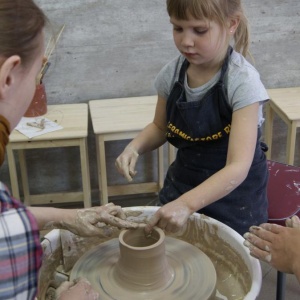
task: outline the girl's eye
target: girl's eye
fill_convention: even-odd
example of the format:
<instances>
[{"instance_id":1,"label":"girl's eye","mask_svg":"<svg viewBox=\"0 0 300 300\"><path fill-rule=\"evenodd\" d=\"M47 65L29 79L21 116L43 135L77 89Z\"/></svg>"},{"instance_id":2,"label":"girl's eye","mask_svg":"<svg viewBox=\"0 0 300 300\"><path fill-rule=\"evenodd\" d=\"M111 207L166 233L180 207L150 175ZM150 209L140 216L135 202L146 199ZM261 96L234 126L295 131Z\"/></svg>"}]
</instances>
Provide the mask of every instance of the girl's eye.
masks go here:
<instances>
[{"instance_id":1,"label":"girl's eye","mask_svg":"<svg viewBox=\"0 0 300 300\"><path fill-rule=\"evenodd\" d=\"M205 30L201 29L195 29L196 34L201 35L203 35L208 32L208 29L203 29Z\"/></svg>"}]
</instances>

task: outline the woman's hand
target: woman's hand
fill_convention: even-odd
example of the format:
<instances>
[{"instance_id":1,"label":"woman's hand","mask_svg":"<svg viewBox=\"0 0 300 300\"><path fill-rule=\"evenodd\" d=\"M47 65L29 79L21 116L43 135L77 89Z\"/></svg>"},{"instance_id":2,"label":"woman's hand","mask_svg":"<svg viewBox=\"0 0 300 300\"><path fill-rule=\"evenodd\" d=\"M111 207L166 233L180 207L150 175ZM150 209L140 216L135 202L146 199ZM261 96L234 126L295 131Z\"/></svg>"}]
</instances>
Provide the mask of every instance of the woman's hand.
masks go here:
<instances>
[{"instance_id":1,"label":"woman's hand","mask_svg":"<svg viewBox=\"0 0 300 300\"><path fill-rule=\"evenodd\" d=\"M98 300L99 298L99 294L93 290L93 289L89 282L85 279L81 279L74 281L76 282L71 282L67 281L62 283L56 291L57 300Z\"/></svg>"},{"instance_id":2,"label":"woman's hand","mask_svg":"<svg viewBox=\"0 0 300 300\"><path fill-rule=\"evenodd\" d=\"M101 235L108 236L112 234L112 228L104 225L110 225L114 227L121 228L137 228L139 225L136 223L126 220L126 216L121 207L117 206L112 203L109 203L104 206L82 209L77 210L77 213L74 222L69 223L66 228L72 232L81 236L97 236Z\"/></svg>"},{"instance_id":3,"label":"woman's hand","mask_svg":"<svg viewBox=\"0 0 300 300\"><path fill-rule=\"evenodd\" d=\"M189 207L185 201L180 199L177 199L165 205L158 210L152 217L145 228L146 233L150 233L155 225L156 226L168 232L174 233L180 230L184 226L187 221L189 217L193 212Z\"/></svg>"},{"instance_id":4,"label":"woman's hand","mask_svg":"<svg viewBox=\"0 0 300 300\"><path fill-rule=\"evenodd\" d=\"M300 251L299 253L300 245L300 229L296 226L292 228L282 226L275 224L270 224L266 223L259 226L251 226L249 232L244 235L245 239L244 245L248 247L252 256L268 263L280 271L287 273L295 273L300 282Z\"/></svg>"},{"instance_id":5,"label":"woman's hand","mask_svg":"<svg viewBox=\"0 0 300 300\"><path fill-rule=\"evenodd\" d=\"M68 230L77 235L89 237L96 236L110 236L114 230L113 227L131 229L138 228L140 224L126 220L126 216L121 207L117 206L112 203L110 203L103 206L81 209L59 209L55 208L37 209L32 209L36 217L39 216L39 219L43 219L42 213L47 214L47 209L50 211L48 212L50 221L46 223L40 228L47 229L52 229L56 228Z\"/></svg>"},{"instance_id":6,"label":"woman's hand","mask_svg":"<svg viewBox=\"0 0 300 300\"><path fill-rule=\"evenodd\" d=\"M137 151L132 147L131 146L127 146L122 153L116 160L115 164L118 171L121 175L123 175L130 183L133 179L133 178L137 173L135 169L136 163L138 159L139 155Z\"/></svg>"}]
</instances>

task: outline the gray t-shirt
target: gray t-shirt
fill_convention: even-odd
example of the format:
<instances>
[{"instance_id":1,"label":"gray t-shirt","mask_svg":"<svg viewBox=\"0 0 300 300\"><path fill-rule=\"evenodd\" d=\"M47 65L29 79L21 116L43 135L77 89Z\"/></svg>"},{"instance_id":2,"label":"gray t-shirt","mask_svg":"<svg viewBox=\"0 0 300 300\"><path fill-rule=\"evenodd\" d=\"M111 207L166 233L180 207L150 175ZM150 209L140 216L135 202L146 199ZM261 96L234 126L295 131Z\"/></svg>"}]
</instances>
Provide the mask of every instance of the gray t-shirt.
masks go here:
<instances>
[{"instance_id":1,"label":"gray t-shirt","mask_svg":"<svg viewBox=\"0 0 300 300\"><path fill-rule=\"evenodd\" d=\"M235 51L233 51L229 61L228 69L225 75L225 83L227 88L229 104L233 111L234 111L256 102L260 102L258 125L260 127L264 121L262 110L262 106L265 101L269 99L269 97L265 88L260 79L259 73L257 71L243 56ZM164 98L167 99L175 82L178 80L180 69L184 60L184 56L180 55L164 66L157 76L154 83L157 93ZM196 88L189 88L187 81L187 75L185 75L184 85L186 94L187 101L193 101L201 99L209 89L213 87L218 81L221 74L221 69L208 83Z\"/></svg>"}]
</instances>

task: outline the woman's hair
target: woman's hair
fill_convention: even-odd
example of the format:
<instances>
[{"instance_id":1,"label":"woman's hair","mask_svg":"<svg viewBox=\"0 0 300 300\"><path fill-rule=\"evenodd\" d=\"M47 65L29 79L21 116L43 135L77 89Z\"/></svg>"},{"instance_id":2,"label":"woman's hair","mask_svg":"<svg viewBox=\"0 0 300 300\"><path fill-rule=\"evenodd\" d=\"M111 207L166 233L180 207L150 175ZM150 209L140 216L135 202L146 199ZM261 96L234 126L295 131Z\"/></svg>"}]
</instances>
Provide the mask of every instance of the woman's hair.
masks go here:
<instances>
[{"instance_id":1,"label":"woman's hair","mask_svg":"<svg viewBox=\"0 0 300 300\"><path fill-rule=\"evenodd\" d=\"M234 38L235 43L234 47L236 51L240 52L243 56L247 56L249 45L249 33L248 22L242 7L241 0L167 0L167 10L170 17L173 17L179 20L187 20L189 15L196 19L205 19L214 21L218 23L225 28L229 17L238 18L240 21L239 25L235 33Z\"/></svg>"},{"instance_id":2,"label":"woman's hair","mask_svg":"<svg viewBox=\"0 0 300 300\"><path fill-rule=\"evenodd\" d=\"M0 0L0 57L9 57L13 55L20 55L23 64L25 65L31 62L36 54L39 46L40 40L37 38L45 26L47 19L41 9L31 0Z\"/></svg>"}]
</instances>

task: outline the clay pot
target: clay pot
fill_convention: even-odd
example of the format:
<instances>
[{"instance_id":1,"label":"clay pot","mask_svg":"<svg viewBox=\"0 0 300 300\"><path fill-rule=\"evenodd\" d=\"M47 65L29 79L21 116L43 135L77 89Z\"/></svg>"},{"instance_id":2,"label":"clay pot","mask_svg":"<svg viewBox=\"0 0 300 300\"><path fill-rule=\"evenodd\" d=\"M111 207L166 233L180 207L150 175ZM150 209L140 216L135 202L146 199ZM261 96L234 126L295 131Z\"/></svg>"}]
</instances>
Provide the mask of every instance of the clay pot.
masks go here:
<instances>
[{"instance_id":1,"label":"clay pot","mask_svg":"<svg viewBox=\"0 0 300 300\"><path fill-rule=\"evenodd\" d=\"M47 111L47 100L45 88L44 84L40 84L36 86L36 90L33 98L30 104L30 105L24 115L26 117L35 117L44 115Z\"/></svg>"},{"instance_id":2,"label":"clay pot","mask_svg":"<svg viewBox=\"0 0 300 300\"><path fill-rule=\"evenodd\" d=\"M120 233L119 240L120 256L115 268L115 278L121 286L127 286L137 291L143 291L159 289L167 285L173 277L173 272L168 263L165 252L165 233L159 228L155 228L149 237L145 237L144 227L134 230L124 230Z\"/></svg>"},{"instance_id":3,"label":"clay pot","mask_svg":"<svg viewBox=\"0 0 300 300\"><path fill-rule=\"evenodd\" d=\"M40 271L39 290L38 298L44 300L49 284L49 278L56 278L56 288L61 282L61 274L60 265L62 261L69 259L69 263L77 261L71 273L69 280L74 280L79 277L87 278L91 283L95 277L95 288L103 300L110 299L123 299L138 300L151 298L160 300L175 299L172 293L173 289L170 283L170 292L163 288L161 293L154 294L146 293L133 293L130 289L125 290L120 284L115 284L114 279L115 267L120 257L118 238L109 238L99 243L99 239L82 238L74 239L74 235L70 233L70 238L73 242L72 247L66 242L64 249L71 249L63 255L61 243L61 230L55 229L48 233L42 243L44 250L44 258L42 267ZM191 258L176 242L183 241L195 244L201 244L208 245L207 252L216 263L216 269L219 275L217 279L218 286L223 288L222 294L230 299L233 291L244 291L239 299L252 300L258 298L261 288L262 274L259 260L251 257L247 248L243 246L244 238L226 225L214 219L195 213L188 219L186 228L176 235L179 239L173 244L173 252L167 237L165 241L167 258L172 268L172 263L178 258L184 263ZM131 216L134 221L141 223L152 217L160 207L142 206L123 208L126 213ZM204 299L199 296L193 296L189 298L186 294L191 288L183 289L183 293L179 295L177 286L175 284L177 299ZM188 283L193 277L199 282L199 275L203 272L191 273L189 279L186 272L182 277L183 283ZM205 271L203 276L207 277L207 268L200 266ZM193 288L201 291L200 284ZM209 251L212 246L213 252ZM176 281L176 272L174 279ZM194 260L190 263L194 264Z\"/></svg>"}]
</instances>

